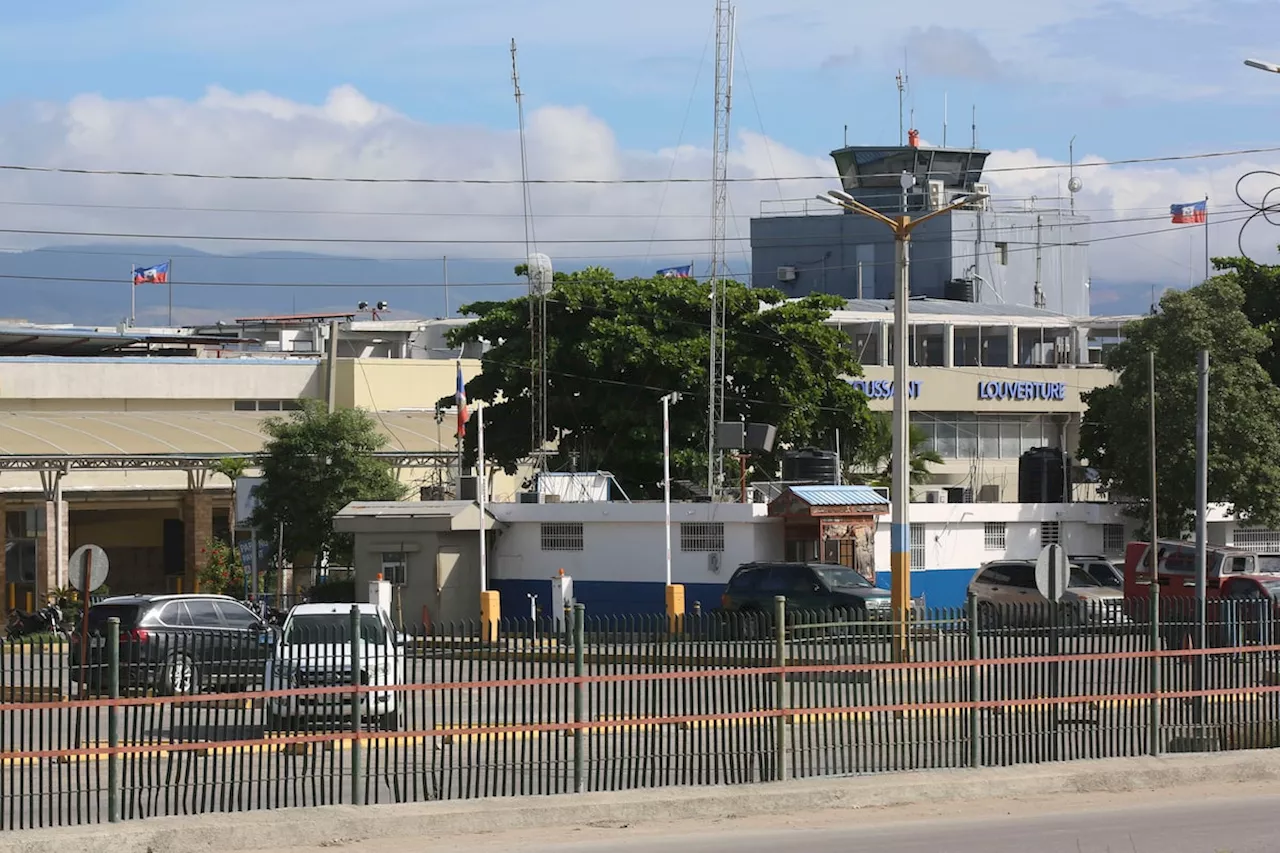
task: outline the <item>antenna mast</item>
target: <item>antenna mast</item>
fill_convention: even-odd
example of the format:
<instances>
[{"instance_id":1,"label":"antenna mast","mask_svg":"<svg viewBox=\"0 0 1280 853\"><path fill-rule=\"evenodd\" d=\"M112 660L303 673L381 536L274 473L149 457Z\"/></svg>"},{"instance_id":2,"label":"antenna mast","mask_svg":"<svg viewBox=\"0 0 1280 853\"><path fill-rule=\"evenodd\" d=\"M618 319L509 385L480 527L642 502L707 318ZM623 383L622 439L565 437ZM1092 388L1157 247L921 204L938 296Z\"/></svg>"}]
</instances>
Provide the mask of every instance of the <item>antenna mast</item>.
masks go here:
<instances>
[{"instance_id":1,"label":"antenna mast","mask_svg":"<svg viewBox=\"0 0 1280 853\"><path fill-rule=\"evenodd\" d=\"M907 84L907 78L900 68L895 79L898 92L899 112L899 128L900 134L899 147L905 145L904 110L904 98L905 88Z\"/></svg>"},{"instance_id":2,"label":"antenna mast","mask_svg":"<svg viewBox=\"0 0 1280 853\"><path fill-rule=\"evenodd\" d=\"M530 393L531 401L530 446L535 477L545 469L545 455L543 451L547 434L547 400L546 293L550 286L532 267L536 250L536 236L532 222L531 203L531 190L528 177L526 135L522 94L518 73L516 40L511 39L512 81L518 114L522 184L522 195L527 269L530 325L531 355Z\"/></svg>"},{"instance_id":3,"label":"antenna mast","mask_svg":"<svg viewBox=\"0 0 1280 853\"><path fill-rule=\"evenodd\" d=\"M724 417L725 362L725 335L724 324L726 313L722 276L726 257L727 168L732 89L735 10L727 0L716 0L715 114L712 189L712 229L710 278L711 300L711 314L709 351L708 464L708 492L714 502L717 487L723 475L723 460L716 447L716 425Z\"/></svg>"}]
</instances>

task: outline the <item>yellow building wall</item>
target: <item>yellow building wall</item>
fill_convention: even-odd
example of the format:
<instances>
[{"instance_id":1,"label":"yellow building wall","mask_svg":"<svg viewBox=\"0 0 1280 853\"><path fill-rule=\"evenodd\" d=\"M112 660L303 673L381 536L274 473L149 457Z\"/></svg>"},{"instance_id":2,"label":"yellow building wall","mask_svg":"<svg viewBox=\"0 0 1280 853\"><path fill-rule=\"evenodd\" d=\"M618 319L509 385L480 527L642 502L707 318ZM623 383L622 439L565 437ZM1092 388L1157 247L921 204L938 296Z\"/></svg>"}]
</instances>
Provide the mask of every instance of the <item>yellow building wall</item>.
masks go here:
<instances>
[{"instance_id":1,"label":"yellow building wall","mask_svg":"<svg viewBox=\"0 0 1280 853\"><path fill-rule=\"evenodd\" d=\"M338 359L336 405L388 412L408 409L433 410L441 397L452 397L456 390L457 362L442 359ZM481 372L481 361L474 359L463 359L461 363L464 381L469 381Z\"/></svg>"}]
</instances>

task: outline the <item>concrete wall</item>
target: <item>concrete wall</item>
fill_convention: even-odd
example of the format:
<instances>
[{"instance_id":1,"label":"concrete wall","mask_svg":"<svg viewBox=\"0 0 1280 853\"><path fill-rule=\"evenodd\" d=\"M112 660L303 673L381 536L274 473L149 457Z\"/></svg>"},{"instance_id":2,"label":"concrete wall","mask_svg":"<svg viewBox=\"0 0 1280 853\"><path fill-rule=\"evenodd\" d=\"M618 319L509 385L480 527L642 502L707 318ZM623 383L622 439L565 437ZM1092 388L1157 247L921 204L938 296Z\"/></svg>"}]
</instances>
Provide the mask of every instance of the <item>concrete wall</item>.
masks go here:
<instances>
[{"instance_id":1,"label":"concrete wall","mask_svg":"<svg viewBox=\"0 0 1280 853\"><path fill-rule=\"evenodd\" d=\"M433 410L442 397L452 398L456 390L457 362L443 359L338 359L338 405L384 411L394 411L406 409ZM461 362L464 381L469 381L480 373L480 361L467 358Z\"/></svg>"},{"instance_id":2,"label":"concrete wall","mask_svg":"<svg viewBox=\"0 0 1280 853\"><path fill-rule=\"evenodd\" d=\"M414 626L426 624L436 625L479 618L479 575L478 532L431 532L422 530L410 520L384 524L378 532L357 534L353 555L358 597L363 600L365 588L383 571L383 555L387 553L403 553L406 559L406 583L397 589L398 613L393 614L399 624ZM441 552L458 555L452 571L445 577L439 561Z\"/></svg>"},{"instance_id":3,"label":"concrete wall","mask_svg":"<svg viewBox=\"0 0 1280 853\"><path fill-rule=\"evenodd\" d=\"M944 297L947 280L965 277L974 266L987 284L977 288L980 303L1036 305L1034 290L1038 268L1044 308L1072 315L1089 315L1087 221L1054 211L1036 212L959 210L923 223L912 234L910 289L913 296ZM892 298L894 259L893 237L886 226L856 214L763 217L751 219L752 285L760 287L779 287L789 298L819 291L856 299L859 246L863 247L863 298ZM795 267L795 281L778 282L778 267Z\"/></svg>"}]
</instances>

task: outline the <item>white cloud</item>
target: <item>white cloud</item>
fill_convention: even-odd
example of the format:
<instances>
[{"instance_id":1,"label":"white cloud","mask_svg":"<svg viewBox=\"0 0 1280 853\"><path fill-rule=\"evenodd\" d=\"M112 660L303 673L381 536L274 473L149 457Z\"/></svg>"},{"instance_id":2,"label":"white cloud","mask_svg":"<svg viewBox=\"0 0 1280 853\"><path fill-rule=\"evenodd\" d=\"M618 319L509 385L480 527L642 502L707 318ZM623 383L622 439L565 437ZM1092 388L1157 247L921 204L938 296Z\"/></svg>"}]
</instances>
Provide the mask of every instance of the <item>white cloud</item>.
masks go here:
<instances>
[{"instance_id":1,"label":"white cloud","mask_svg":"<svg viewBox=\"0 0 1280 853\"><path fill-rule=\"evenodd\" d=\"M339 87L317 106L266 93L238 94L219 88L192 102L169 99L117 101L87 94L62 105L44 104L0 112L0 163L218 173L377 177L440 177L514 181L520 178L518 135L512 131L418 122L370 100L353 87ZM37 230L318 238L334 242L320 244L187 241L195 248L218 252L284 249L391 257L470 257L515 259L523 256L522 200L519 184L495 185L298 183L34 174L0 172L0 198L9 201L163 206L188 210L107 210L84 207L0 206L0 227ZM1198 229L1176 229L1168 223L1168 205L1211 195L1213 254L1234 254L1241 209L1233 191L1237 176L1253 168L1280 167L1280 156L1092 168L1082 155L1077 208L1094 219L1093 279L1113 283L1162 281L1181 286L1202 270L1202 236ZM705 268L711 196L707 183L621 185L537 185L531 191L539 247L571 268L595 257L695 258ZM532 111L528 123L528 162L532 178L653 179L709 176L711 155L705 145L650 151L628 149L605 122L585 108L558 106ZM835 184L772 178L833 174L826 152L803 153L757 134L741 132L734 138L730 176L771 179L732 185L730 238L748 237L748 218L779 199L806 199ZM1066 170L1003 172L1005 168L1056 163L1032 151L996 151L988 163L998 202L1065 194ZM1258 224L1245 245L1255 257L1271 259L1280 234ZM45 236L6 235L1 250L74 241ZM749 255L746 239L730 241L730 265L742 271ZM347 241L374 238L438 243L366 245ZM210 212L191 208L298 211L294 213ZM365 211L395 216L319 215L320 211ZM1098 239L1147 230L1161 233L1116 240Z\"/></svg>"}]
</instances>

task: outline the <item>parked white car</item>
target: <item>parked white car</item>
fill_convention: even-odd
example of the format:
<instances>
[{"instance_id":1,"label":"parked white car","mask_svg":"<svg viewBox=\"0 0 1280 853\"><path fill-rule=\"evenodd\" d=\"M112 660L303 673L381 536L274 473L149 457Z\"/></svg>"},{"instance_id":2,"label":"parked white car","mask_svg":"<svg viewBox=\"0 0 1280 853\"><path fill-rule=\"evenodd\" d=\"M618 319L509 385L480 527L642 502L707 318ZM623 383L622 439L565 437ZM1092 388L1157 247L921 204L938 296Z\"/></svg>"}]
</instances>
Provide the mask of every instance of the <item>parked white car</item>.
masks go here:
<instances>
[{"instance_id":1,"label":"parked white car","mask_svg":"<svg viewBox=\"0 0 1280 853\"><path fill-rule=\"evenodd\" d=\"M302 604L291 609L281 629L279 641L265 669L266 690L333 687L352 685L352 603L348 603ZM369 686L395 686L405 684L405 646L386 613L373 604L355 604L359 611L359 680ZM349 717L351 694L335 693L273 698L267 700L267 726L269 730L291 730L301 721L313 722ZM385 730L396 731L400 726L403 697L398 691L364 693L361 716Z\"/></svg>"}]
</instances>

